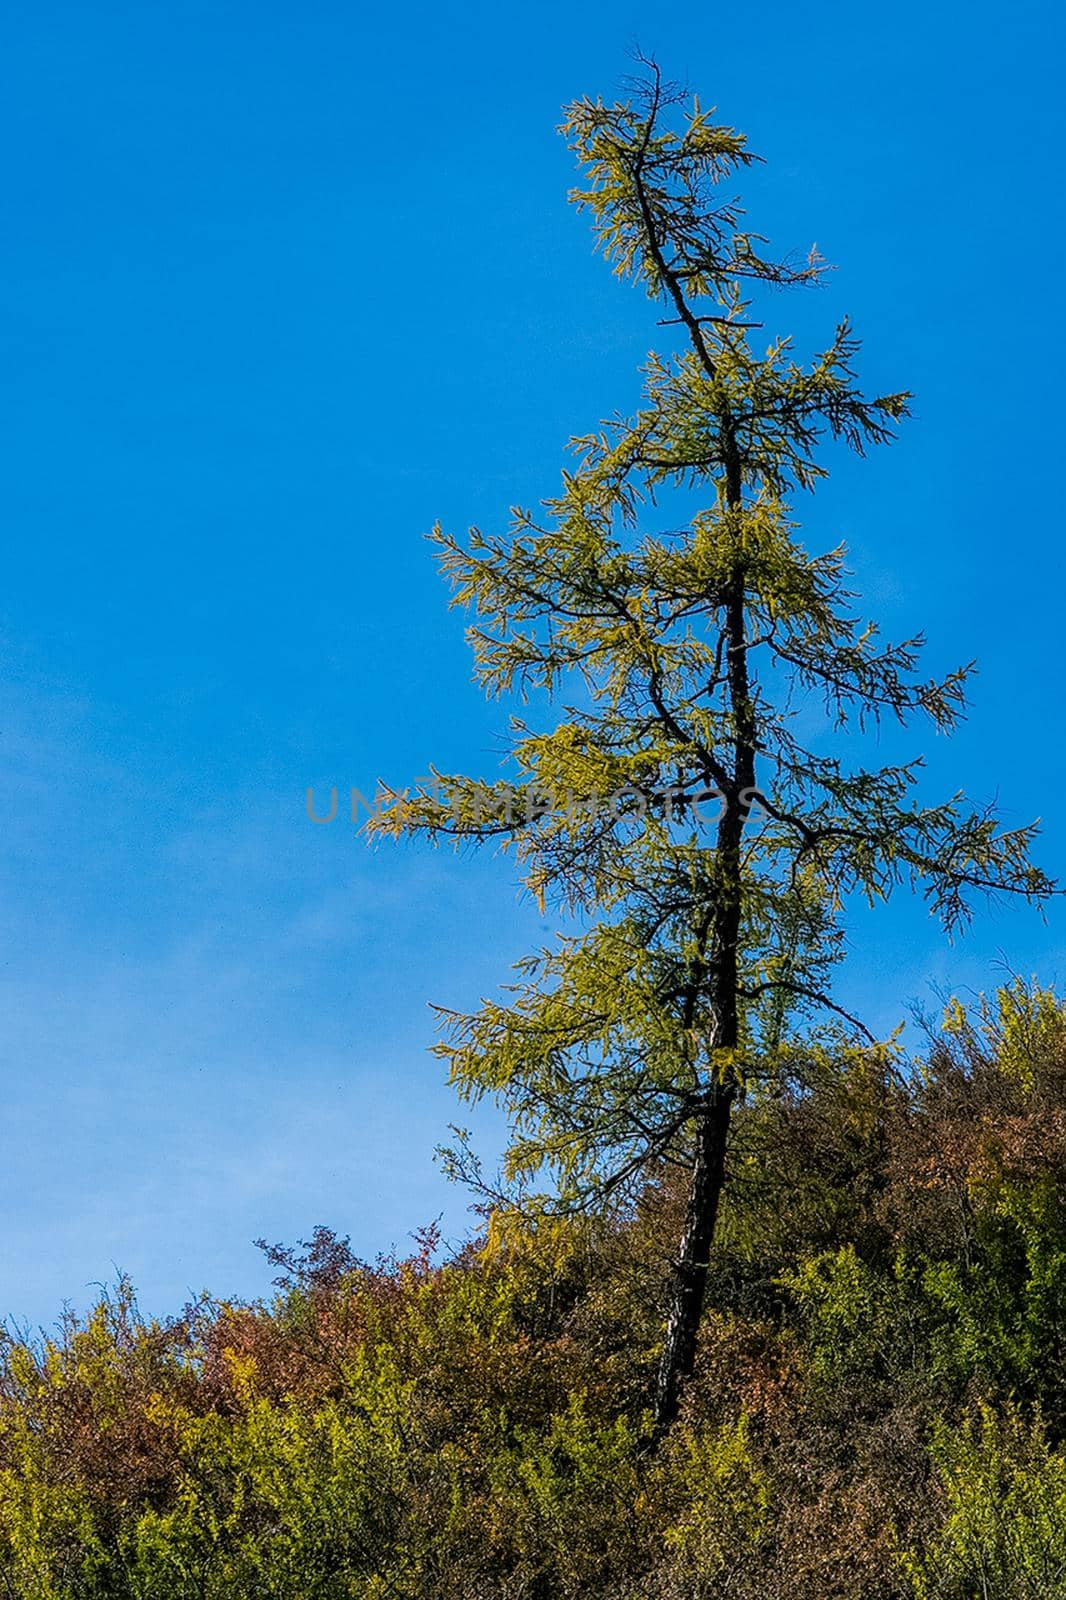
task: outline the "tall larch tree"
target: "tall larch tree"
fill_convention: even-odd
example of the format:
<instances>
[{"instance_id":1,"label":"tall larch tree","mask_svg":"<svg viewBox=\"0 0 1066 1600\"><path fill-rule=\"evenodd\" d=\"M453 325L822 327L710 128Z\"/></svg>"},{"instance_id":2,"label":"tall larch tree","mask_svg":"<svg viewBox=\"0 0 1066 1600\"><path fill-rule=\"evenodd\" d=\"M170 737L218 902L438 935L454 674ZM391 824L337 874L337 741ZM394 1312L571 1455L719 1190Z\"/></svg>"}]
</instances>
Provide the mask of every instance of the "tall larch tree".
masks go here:
<instances>
[{"instance_id":1,"label":"tall larch tree","mask_svg":"<svg viewBox=\"0 0 1066 1600\"><path fill-rule=\"evenodd\" d=\"M623 103L580 100L567 109L564 130L585 177L571 199L591 216L599 246L619 276L642 283L679 348L647 358L641 408L574 442L578 463L539 514L515 509L507 533L433 534L457 603L472 610L476 677L487 691L562 705L561 719L546 731L514 721L509 770L492 781L439 774L426 785L386 794L374 828L512 847L530 892L559 910L566 932L522 962L505 998L469 1015L445 1013L441 1050L463 1097L498 1096L511 1116L507 1174L528 1187L538 1172L548 1180L541 1204L570 1208L617 1204L670 1162L687 1169L687 1203L674 1257L654 1404L660 1429L670 1424L692 1367L737 1100L779 1072L787 1042L816 1012L842 1017L830 983L849 896L882 902L899 884L922 896L949 932L968 919L977 898L1007 894L1041 902L1054 885L1028 858L1035 824L1010 831L959 795L935 805L917 799L921 760L870 768L858 763L862 730L886 717L947 733L963 712L967 667L933 680L919 674L920 636L892 644L854 616L841 549L811 556L798 541L788 496L815 488L826 471L818 449L837 440L859 454L888 440L908 408L906 392L867 397L854 376L857 343L845 321L813 361L797 361L787 339L758 337L760 293L817 281L821 260L775 260L727 187L756 159L745 142L648 64ZM800 741L815 705L835 738ZM666 495L680 489L683 525L669 521Z\"/></svg>"}]
</instances>

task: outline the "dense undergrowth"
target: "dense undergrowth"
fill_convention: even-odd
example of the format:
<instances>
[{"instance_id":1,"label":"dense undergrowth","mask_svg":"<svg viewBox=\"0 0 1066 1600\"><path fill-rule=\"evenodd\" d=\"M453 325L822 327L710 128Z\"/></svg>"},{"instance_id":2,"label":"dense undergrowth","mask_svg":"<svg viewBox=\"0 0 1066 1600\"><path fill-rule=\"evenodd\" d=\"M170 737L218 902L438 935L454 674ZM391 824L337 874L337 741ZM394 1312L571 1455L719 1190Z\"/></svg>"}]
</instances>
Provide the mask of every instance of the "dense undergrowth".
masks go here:
<instances>
[{"instance_id":1,"label":"dense undergrowth","mask_svg":"<svg viewBox=\"0 0 1066 1600\"><path fill-rule=\"evenodd\" d=\"M667 1172L628 1216L525 1227L494 1216L479 1240L441 1264L432 1234L407 1259L364 1265L327 1229L296 1251L273 1250L278 1296L265 1305L198 1304L166 1324L144 1320L123 1282L83 1320L68 1318L48 1342L7 1341L0 1394L0 1592L24 1600L245 1600L249 1597L439 1597L444 1600L729 1598L733 1600L1034 1600L1066 1594L1066 1016L1051 996L1015 985L975 1021L955 1011L921 1060L905 1071L882 1055L843 1047L796 1055L778 1089L741 1109L731 1150L727 1206L714 1260L697 1365L679 1421L660 1443L651 1438L647 1402L661 1330L665 1261L679 1201Z\"/></svg>"}]
</instances>

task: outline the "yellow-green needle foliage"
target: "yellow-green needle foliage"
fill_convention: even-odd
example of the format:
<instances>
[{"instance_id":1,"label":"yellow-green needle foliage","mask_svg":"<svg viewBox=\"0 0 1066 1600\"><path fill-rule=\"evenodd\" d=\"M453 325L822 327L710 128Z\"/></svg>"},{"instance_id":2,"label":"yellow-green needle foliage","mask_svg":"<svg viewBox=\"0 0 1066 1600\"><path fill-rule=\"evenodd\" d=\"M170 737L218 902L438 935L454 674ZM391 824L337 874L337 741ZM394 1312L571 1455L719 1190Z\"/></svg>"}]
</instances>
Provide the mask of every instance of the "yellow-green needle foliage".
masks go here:
<instances>
[{"instance_id":1,"label":"yellow-green needle foliage","mask_svg":"<svg viewBox=\"0 0 1066 1600\"><path fill-rule=\"evenodd\" d=\"M754 159L743 138L665 84L654 65L626 103L578 101L563 126L585 176L573 200L591 216L599 245L618 275L642 282L678 350L648 357L641 408L576 441L577 464L539 513L517 509L506 533L434 534L457 603L471 610L476 677L492 695L547 695L564 707L548 732L515 724L512 775L494 784L457 776L387 799L377 830L508 843L534 896L574 916L573 931L523 962L509 1000L448 1018L443 1051L463 1095L497 1094L513 1117L510 1177L549 1173L553 1205L603 1205L667 1162L683 1162L692 1172L656 1400L660 1424L669 1423L692 1362L734 1106L751 1085L779 1072L788 1033L805 1014L838 1011L828 985L848 896L883 901L900 884L921 895L949 930L968 919L975 898L1006 891L1039 902L1053 885L1028 859L1033 826L1004 832L990 812L972 810L960 795L932 805L916 797L920 760L864 768L857 734L884 717L948 732L964 708L965 667L936 682L919 673L920 638L890 644L854 613L841 550L810 554L800 542L789 496L818 487L823 447L836 441L858 453L887 440L908 406L905 392L867 397L853 372L858 345L845 321L812 361L759 332L761 291L814 282L823 270L817 255L800 264L772 259L761 237L746 230L730 185Z\"/></svg>"}]
</instances>

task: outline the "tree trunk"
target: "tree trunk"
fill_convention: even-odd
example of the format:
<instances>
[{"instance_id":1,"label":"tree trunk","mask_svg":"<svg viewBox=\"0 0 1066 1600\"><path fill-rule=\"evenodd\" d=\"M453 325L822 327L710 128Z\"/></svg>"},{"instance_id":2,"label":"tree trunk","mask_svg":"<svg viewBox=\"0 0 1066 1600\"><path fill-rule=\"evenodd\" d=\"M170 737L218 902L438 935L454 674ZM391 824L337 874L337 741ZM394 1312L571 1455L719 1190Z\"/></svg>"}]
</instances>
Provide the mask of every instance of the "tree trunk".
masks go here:
<instances>
[{"instance_id":1,"label":"tree trunk","mask_svg":"<svg viewBox=\"0 0 1066 1600\"><path fill-rule=\"evenodd\" d=\"M725 796L716 842L718 878L711 945L711 961L715 1046L723 1052L735 1052L740 1037L739 951L742 910L742 840L755 783L756 716L750 690L745 633L745 579L742 561L738 560L725 607L726 656L731 709L734 720L734 754L731 789ZM696 1118L696 1148L680 1248L674 1270L670 1309L656 1388L656 1432L661 1436L677 1416L682 1385L692 1371L725 1170L726 1148L736 1085L732 1064L728 1064L721 1079L708 1092L708 1100ZM740 465L732 432L728 432L724 453L729 508L738 511L742 502Z\"/></svg>"},{"instance_id":2,"label":"tree trunk","mask_svg":"<svg viewBox=\"0 0 1066 1600\"><path fill-rule=\"evenodd\" d=\"M670 1427L677 1414L682 1386L693 1369L709 1263L724 1176L725 1158L733 1095L729 1088L721 1088L698 1122L696 1148L678 1260L674 1267L672 1293L655 1394L655 1423L658 1434Z\"/></svg>"}]
</instances>

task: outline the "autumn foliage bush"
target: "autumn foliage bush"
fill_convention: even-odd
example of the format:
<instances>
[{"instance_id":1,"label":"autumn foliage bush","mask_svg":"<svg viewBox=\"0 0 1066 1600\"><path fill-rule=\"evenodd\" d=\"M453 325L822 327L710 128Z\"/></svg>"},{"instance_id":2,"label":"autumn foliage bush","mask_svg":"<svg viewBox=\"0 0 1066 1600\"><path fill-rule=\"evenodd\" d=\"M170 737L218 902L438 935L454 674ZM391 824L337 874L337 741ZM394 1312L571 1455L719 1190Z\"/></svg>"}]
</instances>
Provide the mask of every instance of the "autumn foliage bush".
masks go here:
<instances>
[{"instance_id":1,"label":"autumn foliage bush","mask_svg":"<svg viewBox=\"0 0 1066 1600\"><path fill-rule=\"evenodd\" d=\"M196 1303L165 1323L142 1317L130 1284L121 1281L83 1320L68 1315L45 1341L7 1337L0 1383L0 1593L26 1600L231 1600L401 1596L454 1600L702 1600L950 1600L1066 1598L1066 1016L1051 994L1014 984L973 1015L954 1007L917 1062L832 1041L793 1053L778 1083L741 1107L730 1152L728 1198L710 1280L698 1361L679 1420L662 1441L653 1437L648 1406L663 1321L663 1266L682 1198L666 1170L628 1214L536 1225L495 1214L479 1238L445 1260L432 1230L418 1238L409 1258L364 1263L325 1228L296 1250L270 1248L278 1293L264 1305Z\"/></svg>"}]
</instances>

